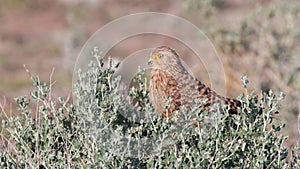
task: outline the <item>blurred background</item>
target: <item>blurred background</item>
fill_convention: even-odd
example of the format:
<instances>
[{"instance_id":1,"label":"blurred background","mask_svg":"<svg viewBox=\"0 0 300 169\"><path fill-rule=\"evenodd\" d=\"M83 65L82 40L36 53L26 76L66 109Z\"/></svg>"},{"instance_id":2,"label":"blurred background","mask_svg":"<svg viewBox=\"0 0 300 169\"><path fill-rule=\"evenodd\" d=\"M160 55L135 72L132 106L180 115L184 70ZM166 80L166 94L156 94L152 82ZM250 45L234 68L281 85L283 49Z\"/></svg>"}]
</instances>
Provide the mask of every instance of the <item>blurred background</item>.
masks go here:
<instances>
[{"instance_id":1,"label":"blurred background","mask_svg":"<svg viewBox=\"0 0 300 169\"><path fill-rule=\"evenodd\" d=\"M57 96L67 96L71 94L72 76L74 65L81 48L92 34L107 23L125 15L141 12L161 12L173 14L184 18L196 25L205 33L215 46L225 68L227 96L236 97L242 93L240 77L244 75L248 76L250 83L250 89L255 91L258 95L263 91L267 91L271 89L277 93L284 92L286 97L281 106L281 117L287 124L288 128L287 132L290 136L289 145L299 138L297 119L300 108L300 85L299 81L300 75L300 2L291 0L286 1L274 0L253 0L249 1L237 0L104 0L0 0L0 102L6 101L14 103L13 98L22 95L28 95L33 85L23 66L25 64L32 74L39 75L43 81L49 81L52 70L56 68L51 79L57 81L52 92ZM120 56L124 53L130 54L142 45L145 38L138 37L130 41L130 45L120 43L117 49L111 52L113 56ZM208 78L203 66L193 67L192 72L207 84ZM172 46L173 40L165 39L165 45ZM152 48L162 44L156 45L154 39ZM188 58L182 58L188 63ZM154 38L149 35L148 39Z\"/></svg>"}]
</instances>

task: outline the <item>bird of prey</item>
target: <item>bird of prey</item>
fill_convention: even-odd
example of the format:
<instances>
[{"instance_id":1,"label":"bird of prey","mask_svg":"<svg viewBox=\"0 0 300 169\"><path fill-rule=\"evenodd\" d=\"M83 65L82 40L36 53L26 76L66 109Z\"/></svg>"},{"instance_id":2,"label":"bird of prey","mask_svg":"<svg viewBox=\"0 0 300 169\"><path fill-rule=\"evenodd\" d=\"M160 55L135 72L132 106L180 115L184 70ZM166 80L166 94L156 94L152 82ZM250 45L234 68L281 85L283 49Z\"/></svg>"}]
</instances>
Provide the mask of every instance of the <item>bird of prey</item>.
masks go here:
<instances>
[{"instance_id":1,"label":"bird of prey","mask_svg":"<svg viewBox=\"0 0 300 169\"><path fill-rule=\"evenodd\" d=\"M172 112L176 110L180 110L183 105L191 109L192 103L194 107L197 99L198 101L198 105L202 104L208 111L212 110L212 105L219 103L227 106L229 110L228 112L233 114L237 113L238 108L241 107L241 102L237 100L225 97L219 95L204 84L199 80L194 77L185 69L179 56L174 50L170 48L165 46L161 46L156 48L150 55L148 63L151 67L151 75L149 91L150 93L150 101L153 105L156 111L161 114L166 118L171 118ZM164 107L167 103L170 107Z\"/></svg>"}]
</instances>

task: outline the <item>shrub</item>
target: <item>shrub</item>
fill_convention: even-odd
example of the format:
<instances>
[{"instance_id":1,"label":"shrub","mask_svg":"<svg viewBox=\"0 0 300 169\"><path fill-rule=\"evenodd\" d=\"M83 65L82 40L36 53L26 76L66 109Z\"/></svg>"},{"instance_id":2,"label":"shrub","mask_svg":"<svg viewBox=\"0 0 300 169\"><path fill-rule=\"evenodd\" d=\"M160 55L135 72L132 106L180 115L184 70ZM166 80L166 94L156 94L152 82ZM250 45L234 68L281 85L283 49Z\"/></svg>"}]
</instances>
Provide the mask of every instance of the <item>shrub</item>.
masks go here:
<instances>
[{"instance_id":1,"label":"shrub","mask_svg":"<svg viewBox=\"0 0 300 169\"><path fill-rule=\"evenodd\" d=\"M0 168L48 168L52 167L63 168L299 168L299 149L294 147L290 162L287 158L288 150L282 145L286 139L280 132L284 125L276 117L279 110L279 103L283 98L282 94L276 95L272 91L264 93L261 99L253 93L241 95L238 99L243 102L243 108L237 115L229 115L225 109L211 115L201 107L195 107L190 110L184 109L180 112L175 112L172 120L166 121L156 114L148 100L148 93L146 80L143 76L143 69L134 80L136 85L130 88L127 95L122 89L120 77L114 75L118 65L109 60L108 65L104 65L103 59L95 48L93 52L97 62L91 62L86 72L79 71L77 81L74 85L74 99L73 104L61 97L54 99L51 94L52 84L41 83L38 77L31 77L36 90L29 95L16 98L18 105L17 111L21 113L14 117L8 117L2 120L2 134L14 144L15 151L6 150L1 152ZM191 116L205 123L203 127L196 127L190 124ZM33 110L29 108L30 103L37 107Z\"/></svg>"},{"instance_id":2,"label":"shrub","mask_svg":"<svg viewBox=\"0 0 300 169\"><path fill-rule=\"evenodd\" d=\"M295 118L296 120L300 110L299 103L299 85L300 73L299 62L300 42L299 40L300 32L298 28L298 21L300 17L299 3L289 1L275 1L275 2L263 7L259 7L243 20L237 24L237 30L230 30L227 28L217 28L209 33L213 42L220 50L226 54L230 64L228 67L232 68L233 72L245 72L251 77L256 88L261 88L264 92L273 89L283 91L287 96L282 105L282 117L285 118L290 129L289 131L291 135L298 135L298 131L293 130L297 128Z\"/></svg>"}]
</instances>

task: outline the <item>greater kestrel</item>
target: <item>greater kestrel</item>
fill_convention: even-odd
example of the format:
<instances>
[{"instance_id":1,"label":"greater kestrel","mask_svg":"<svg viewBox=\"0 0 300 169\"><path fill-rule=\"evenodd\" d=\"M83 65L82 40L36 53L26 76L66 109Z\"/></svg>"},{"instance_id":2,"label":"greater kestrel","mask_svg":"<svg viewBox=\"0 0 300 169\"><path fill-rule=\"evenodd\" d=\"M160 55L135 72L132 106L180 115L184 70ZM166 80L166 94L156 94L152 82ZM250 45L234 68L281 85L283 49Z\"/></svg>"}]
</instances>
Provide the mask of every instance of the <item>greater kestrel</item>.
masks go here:
<instances>
[{"instance_id":1,"label":"greater kestrel","mask_svg":"<svg viewBox=\"0 0 300 169\"><path fill-rule=\"evenodd\" d=\"M150 58L148 63L152 68L151 73L150 88L150 100L157 112L162 114L164 117L169 118L171 117L173 111L180 110L181 106L184 105L188 107L198 99L200 105L205 99L204 107L208 110L210 110L212 104L218 103L227 105L229 109L229 113L237 113L237 108L241 106L241 103L237 100L224 97L219 95L208 87L207 87L199 80L190 75L184 67L180 58L176 52L172 49L166 46L162 46L157 48L150 54ZM170 104L168 108L165 107L166 103Z\"/></svg>"}]
</instances>

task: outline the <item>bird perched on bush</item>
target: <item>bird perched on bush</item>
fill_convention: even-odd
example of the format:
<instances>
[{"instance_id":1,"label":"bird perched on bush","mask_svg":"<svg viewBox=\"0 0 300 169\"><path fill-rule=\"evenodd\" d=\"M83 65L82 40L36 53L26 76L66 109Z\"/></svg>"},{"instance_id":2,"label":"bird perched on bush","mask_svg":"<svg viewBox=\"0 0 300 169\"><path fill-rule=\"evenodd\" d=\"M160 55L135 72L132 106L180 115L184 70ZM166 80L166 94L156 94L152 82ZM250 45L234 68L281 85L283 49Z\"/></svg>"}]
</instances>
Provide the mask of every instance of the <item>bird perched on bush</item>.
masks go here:
<instances>
[{"instance_id":1,"label":"bird perched on bush","mask_svg":"<svg viewBox=\"0 0 300 169\"><path fill-rule=\"evenodd\" d=\"M228 113L237 113L238 107L241 107L241 103L237 100L224 97L219 95L204 84L199 80L194 77L185 69L179 56L174 50L170 48L165 46L161 46L156 48L150 55L148 63L152 68L151 72L150 87L150 100L157 112L161 114L168 119L172 116L172 112L176 110L180 110L183 105L190 109L195 100L198 100L197 104L201 104L209 111L213 111L212 104L219 103L227 106L229 110ZM168 104L168 108L164 106Z\"/></svg>"}]
</instances>

